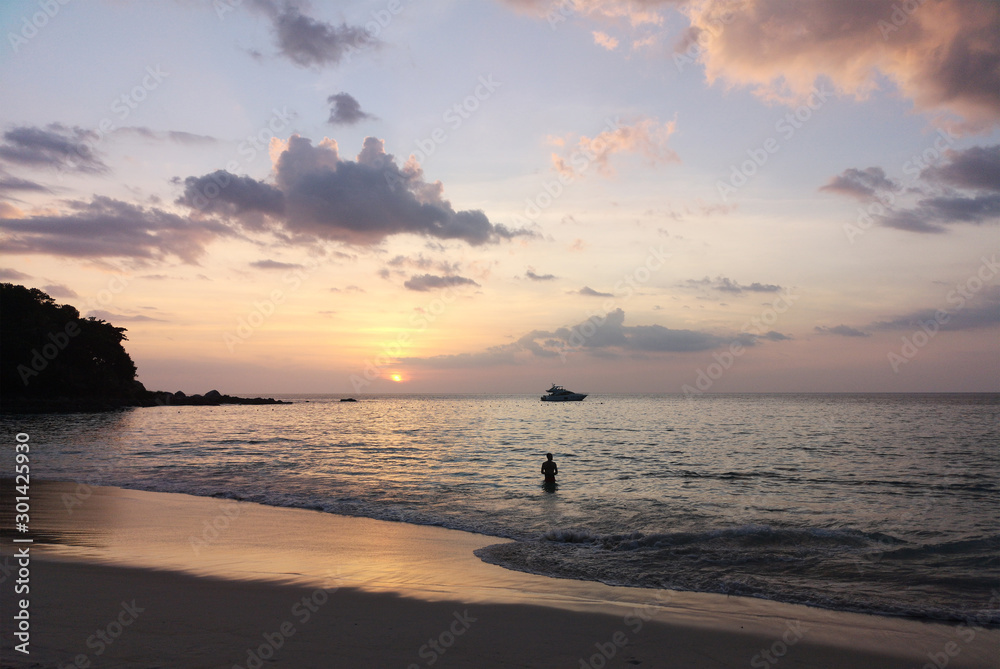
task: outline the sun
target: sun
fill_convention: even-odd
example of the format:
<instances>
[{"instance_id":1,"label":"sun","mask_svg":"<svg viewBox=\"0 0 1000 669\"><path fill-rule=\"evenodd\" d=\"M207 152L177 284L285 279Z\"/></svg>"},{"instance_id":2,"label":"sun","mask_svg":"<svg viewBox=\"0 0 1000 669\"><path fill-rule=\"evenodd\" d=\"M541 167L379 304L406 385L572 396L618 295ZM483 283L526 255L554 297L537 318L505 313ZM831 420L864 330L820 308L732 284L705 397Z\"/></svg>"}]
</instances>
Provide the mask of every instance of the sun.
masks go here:
<instances>
[{"instance_id":1,"label":"sun","mask_svg":"<svg viewBox=\"0 0 1000 669\"><path fill-rule=\"evenodd\" d=\"M401 374L396 373L391 375L391 379L395 382L402 382L403 378Z\"/></svg>"}]
</instances>

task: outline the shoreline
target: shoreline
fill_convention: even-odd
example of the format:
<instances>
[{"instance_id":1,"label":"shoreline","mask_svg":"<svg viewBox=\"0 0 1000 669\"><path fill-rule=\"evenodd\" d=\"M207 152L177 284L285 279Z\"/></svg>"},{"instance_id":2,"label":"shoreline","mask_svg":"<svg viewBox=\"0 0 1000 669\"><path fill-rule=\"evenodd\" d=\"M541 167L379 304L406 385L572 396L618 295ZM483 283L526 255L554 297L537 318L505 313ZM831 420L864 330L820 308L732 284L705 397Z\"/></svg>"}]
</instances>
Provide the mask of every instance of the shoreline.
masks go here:
<instances>
[{"instance_id":1,"label":"shoreline","mask_svg":"<svg viewBox=\"0 0 1000 669\"><path fill-rule=\"evenodd\" d=\"M170 666L247 666L246 649L280 631L283 621L300 630L286 637L269 666L338 666L328 654L335 649L342 666L429 665L431 637L452 640L442 666L655 666L708 666L790 666L831 667L845 666L920 667L944 657L950 667L995 667L1000 631L833 611L764 600L698 593L623 588L516 572L482 562L471 551L501 540L459 531L212 498L38 481L32 483L32 614L35 626L31 657L13 651L9 615L3 615L3 666L27 667L43 656L66 664L78 654L95 653L86 640L133 600L150 602L117 644L107 644L107 661L122 652L121 666ZM291 604L313 595L338 603L313 614L314 628L299 623L308 607L292 615ZM348 646L332 641L343 628L353 630ZM2 552L6 567L13 545L6 534ZM7 579L2 596L8 601L12 582ZM164 627L177 630L172 636L155 631Z\"/></svg>"},{"instance_id":2,"label":"shoreline","mask_svg":"<svg viewBox=\"0 0 1000 669\"><path fill-rule=\"evenodd\" d=\"M415 528L430 528L434 531L452 532L459 536L471 536L482 540L466 548L482 562L512 572L575 583L592 583L613 588L642 591L668 590L662 587L589 578L565 576L544 567L532 569L521 569L519 564L513 566L480 549L489 548L501 548L506 544L516 544L519 540L496 534L487 534L465 527L446 524L361 515L346 514L317 507L295 506L283 506L269 502L259 502L224 496L218 493L211 495L194 492L151 490L140 488L119 488L115 486L93 486L94 489L102 489L170 496L177 495L198 500L213 500L221 505L243 503L267 508L321 513L326 516L363 522L368 520L378 523L400 524ZM691 589L682 587L672 591L693 594L771 602L834 612L957 627L973 625L987 629L1000 630L996 615L1000 607L1000 587L993 587L989 594L989 610L992 615L984 618L984 608L974 608L949 615L921 615L915 612L846 605L842 606L821 600L782 598L774 596L728 592L724 589ZM84 484L75 484L66 479L35 481L45 485L81 485L85 488L92 488ZM0 477L0 492L11 493L13 479ZM172 569L187 569L173 564Z\"/></svg>"}]
</instances>

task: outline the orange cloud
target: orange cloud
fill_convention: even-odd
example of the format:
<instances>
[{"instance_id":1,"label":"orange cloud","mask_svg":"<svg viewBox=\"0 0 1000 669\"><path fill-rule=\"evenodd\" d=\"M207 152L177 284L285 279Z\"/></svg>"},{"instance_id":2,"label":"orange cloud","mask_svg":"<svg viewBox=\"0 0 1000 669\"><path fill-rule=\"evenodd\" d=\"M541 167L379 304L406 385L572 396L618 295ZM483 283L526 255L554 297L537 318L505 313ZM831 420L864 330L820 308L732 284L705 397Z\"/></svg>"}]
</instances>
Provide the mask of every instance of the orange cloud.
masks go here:
<instances>
[{"instance_id":1,"label":"orange cloud","mask_svg":"<svg viewBox=\"0 0 1000 669\"><path fill-rule=\"evenodd\" d=\"M655 119L643 118L631 125L615 124L592 138L581 136L571 145L575 145L575 150L568 155L552 154L553 168L564 177L573 178L581 174L589 168L591 164L596 164L599 172L605 176L612 176L614 172L610 164L611 156L620 153L638 153L643 155L653 164L668 162L679 162L679 158L675 152L667 146L668 138L676 131L676 122L672 121L661 124ZM558 146L564 146L568 142L560 141Z\"/></svg>"},{"instance_id":2,"label":"orange cloud","mask_svg":"<svg viewBox=\"0 0 1000 669\"><path fill-rule=\"evenodd\" d=\"M617 39L599 31L593 31L592 35L596 44L609 51L613 51L618 47L619 43Z\"/></svg>"},{"instance_id":3,"label":"orange cloud","mask_svg":"<svg viewBox=\"0 0 1000 669\"><path fill-rule=\"evenodd\" d=\"M839 92L863 98L879 87L878 75L888 78L920 111L949 112L961 117L963 130L982 131L1000 123L1000 5L989 0L868 0L862 3L833 0L697 0L686 9L693 24L678 47L679 53L695 53L705 67L708 80L753 87L760 97L785 102L802 101L823 76L829 79Z\"/></svg>"},{"instance_id":4,"label":"orange cloud","mask_svg":"<svg viewBox=\"0 0 1000 669\"><path fill-rule=\"evenodd\" d=\"M830 80L840 93L863 99L887 80L920 111L939 114L938 122L964 132L983 132L1000 125L1000 3L993 0L726 0L503 0L507 5L545 18L553 29L573 15L606 22L626 20L643 34L633 37L633 49L651 45L661 33L669 7L688 15L692 24L678 46L675 60L703 62L709 82L722 81L735 86L750 86L765 100L800 104L823 77Z\"/></svg>"},{"instance_id":5,"label":"orange cloud","mask_svg":"<svg viewBox=\"0 0 1000 669\"><path fill-rule=\"evenodd\" d=\"M16 219L23 218L25 215L23 211L9 202L0 201L0 219Z\"/></svg>"}]
</instances>

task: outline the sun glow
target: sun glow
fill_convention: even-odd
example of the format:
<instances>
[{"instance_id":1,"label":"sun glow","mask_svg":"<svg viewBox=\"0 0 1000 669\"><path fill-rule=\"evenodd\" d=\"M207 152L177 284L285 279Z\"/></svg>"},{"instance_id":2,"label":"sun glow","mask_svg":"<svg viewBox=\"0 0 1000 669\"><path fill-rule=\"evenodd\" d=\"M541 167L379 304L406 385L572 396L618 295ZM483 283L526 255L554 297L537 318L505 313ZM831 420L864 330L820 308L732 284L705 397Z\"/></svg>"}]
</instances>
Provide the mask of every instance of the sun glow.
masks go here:
<instances>
[{"instance_id":1,"label":"sun glow","mask_svg":"<svg viewBox=\"0 0 1000 669\"><path fill-rule=\"evenodd\" d=\"M392 381L397 382L402 382L403 378L401 374L395 373L397 374L392 374L391 377Z\"/></svg>"}]
</instances>

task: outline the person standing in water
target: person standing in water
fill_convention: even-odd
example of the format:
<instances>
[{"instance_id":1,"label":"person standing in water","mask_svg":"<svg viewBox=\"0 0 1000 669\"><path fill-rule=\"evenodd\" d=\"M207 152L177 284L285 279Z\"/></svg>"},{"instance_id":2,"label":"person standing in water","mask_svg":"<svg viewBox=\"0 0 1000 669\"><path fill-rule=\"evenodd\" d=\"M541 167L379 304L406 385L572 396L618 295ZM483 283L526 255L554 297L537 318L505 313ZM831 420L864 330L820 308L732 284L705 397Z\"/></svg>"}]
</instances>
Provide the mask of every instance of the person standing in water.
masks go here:
<instances>
[{"instance_id":1,"label":"person standing in water","mask_svg":"<svg viewBox=\"0 0 1000 669\"><path fill-rule=\"evenodd\" d=\"M554 484L556 481L555 477L558 473L558 469L556 464L553 460L553 453L546 453L547 460L541 465L541 472L545 477L545 483Z\"/></svg>"}]
</instances>

